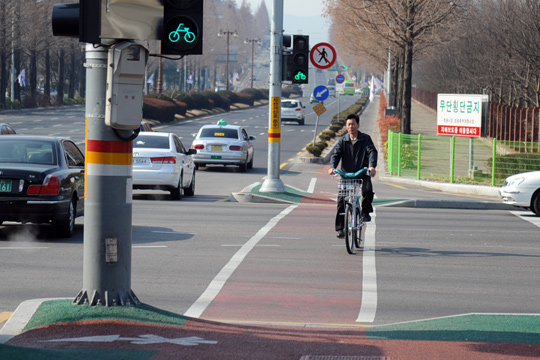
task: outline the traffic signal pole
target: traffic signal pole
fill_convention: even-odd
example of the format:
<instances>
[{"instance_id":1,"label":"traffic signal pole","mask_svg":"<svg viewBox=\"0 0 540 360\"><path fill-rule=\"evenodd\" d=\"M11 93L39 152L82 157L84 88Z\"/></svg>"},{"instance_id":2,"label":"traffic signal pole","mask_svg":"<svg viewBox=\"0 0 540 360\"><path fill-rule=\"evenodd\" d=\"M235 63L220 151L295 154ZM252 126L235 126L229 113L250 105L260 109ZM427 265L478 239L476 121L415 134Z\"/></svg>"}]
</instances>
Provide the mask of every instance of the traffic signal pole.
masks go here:
<instances>
[{"instance_id":1,"label":"traffic signal pole","mask_svg":"<svg viewBox=\"0 0 540 360\"><path fill-rule=\"evenodd\" d=\"M280 164L281 122L280 108L281 104L282 50L283 26L283 0L273 0L272 7L271 40L269 92L270 99L269 116L269 132L268 163L267 176L260 189L261 192L275 192L282 193L286 191L283 183L280 178Z\"/></svg>"},{"instance_id":2,"label":"traffic signal pole","mask_svg":"<svg viewBox=\"0 0 540 360\"><path fill-rule=\"evenodd\" d=\"M86 139L84 241L83 274L83 288L73 301L73 304L96 306L133 305L140 302L131 289L132 205L132 141L120 140L112 128L105 124L108 59L108 47L86 44L86 51Z\"/></svg>"}]
</instances>

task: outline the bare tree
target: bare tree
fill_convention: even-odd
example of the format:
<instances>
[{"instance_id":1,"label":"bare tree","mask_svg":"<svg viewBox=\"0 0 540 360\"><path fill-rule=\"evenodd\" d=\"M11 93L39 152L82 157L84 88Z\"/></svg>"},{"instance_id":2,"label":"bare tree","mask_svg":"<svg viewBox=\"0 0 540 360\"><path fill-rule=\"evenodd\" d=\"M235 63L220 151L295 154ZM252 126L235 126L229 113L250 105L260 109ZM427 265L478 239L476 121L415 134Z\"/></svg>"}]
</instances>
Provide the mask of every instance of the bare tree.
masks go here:
<instances>
[{"instance_id":1,"label":"bare tree","mask_svg":"<svg viewBox=\"0 0 540 360\"><path fill-rule=\"evenodd\" d=\"M390 44L402 57L403 70L402 79L402 86L398 95L402 102L401 115L403 133L410 133L411 95L413 60L415 53L442 42L447 41L447 28L458 20L457 16L467 9L469 0L326 0L327 12L335 24L345 23L347 27L344 31L349 33L349 37L358 42L364 42L367 37L370 46L363 46L364 50L370 49L367 55L381 61L381 49L387 49ZM338 20L340 16L347 19L343 21ZM340 44L342 48L346 44Z\"/></svg>"}]
</instances>

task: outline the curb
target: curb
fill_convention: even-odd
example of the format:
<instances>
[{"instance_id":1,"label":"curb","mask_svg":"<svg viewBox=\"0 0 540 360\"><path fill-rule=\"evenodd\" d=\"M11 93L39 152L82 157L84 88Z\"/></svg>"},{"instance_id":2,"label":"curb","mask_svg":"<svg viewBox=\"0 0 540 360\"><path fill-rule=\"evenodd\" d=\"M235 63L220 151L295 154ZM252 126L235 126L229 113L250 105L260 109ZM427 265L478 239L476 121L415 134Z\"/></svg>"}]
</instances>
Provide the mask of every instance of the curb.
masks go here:
<instances>
[{"instance_id":1,"label":"curb","mask_svg":"<svg viewBox=\"0 0 540 360\"><path fill-rule=\"evenodd\" d=\"M0 330L0 344L4 344L12 338L22 333L25 327L33 316L39 307L44 301L69 299L71 298L44 298L40 299L36 299L23 301L17 308L11 317L7 321L4 325Z\"/></svg>"}]
</instances>

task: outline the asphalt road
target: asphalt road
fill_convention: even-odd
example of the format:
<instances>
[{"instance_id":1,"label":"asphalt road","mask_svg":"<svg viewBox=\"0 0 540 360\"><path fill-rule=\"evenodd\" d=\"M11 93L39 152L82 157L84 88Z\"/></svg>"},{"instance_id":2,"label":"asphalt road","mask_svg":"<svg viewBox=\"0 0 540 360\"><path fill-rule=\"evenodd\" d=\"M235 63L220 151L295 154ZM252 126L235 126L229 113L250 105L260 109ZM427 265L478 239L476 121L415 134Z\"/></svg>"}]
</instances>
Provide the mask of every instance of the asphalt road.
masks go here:
<instances>
[{"instance_id":1,"label":"asphalt road","mask_svg":"<svg viewBox=\"0 0 540 360\"><path fill-rule=\"evenodd\" d=\"M198 172L196 196L176 202L157 194L135 193L133 206L132 289L141 301L162 309L197 317L247 323L352 325L360 323L383 324L476 312L509 313L540 313L540 305L530 300L539 297L537 232L540 225L532 213L499 210L414 209L377 206L374 219L367 227L365 249L356 255L347 255L342 240L336 239L333 230L334 206L328 203L335 195L335 184L319 165L294 163L282 176L284 182L306 189L315 177L315 193L328 202L296 206L268 204L242 204L228 201L230 192L240 190L265 176L264 158L256 160L254 171L243 174L232 168L216 168ZM43 227L11 225L0 228L0 313L11 312L24 300L37 298L74 297L82 286L82 219L78 219L77 233L71 240L51 239ZM434 199L463 197L403 185L397 186L375 181L376 199L385 201L414 198ZM170 126L171 131L186 134L211 118ZM232 113L237 121L245 120L256 133L257 110L250 115L242 112ZM58 128L34 122L33 132ZM62 123L62 131L75 130L67 123ZM219 287L218 275L225 276L226 281ZM48 120L54 122L59 115L53 112ZM298 130L292 135L299 138L303 136ZM218 294L211 299L208 295L216 290Z\"/></svg>"}]
</instances>

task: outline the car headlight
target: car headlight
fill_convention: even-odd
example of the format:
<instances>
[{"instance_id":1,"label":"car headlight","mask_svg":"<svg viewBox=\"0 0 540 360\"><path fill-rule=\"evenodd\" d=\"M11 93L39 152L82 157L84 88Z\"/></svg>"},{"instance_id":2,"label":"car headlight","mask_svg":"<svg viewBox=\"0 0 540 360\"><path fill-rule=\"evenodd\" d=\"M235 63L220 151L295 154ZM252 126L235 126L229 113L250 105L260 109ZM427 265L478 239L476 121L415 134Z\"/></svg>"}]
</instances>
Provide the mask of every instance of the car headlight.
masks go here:
<instances>
[{"instance_id":1,"label":"car headlight","mask_svg":"<svg viewBox=\"0 0 540 360\"><path fill-rule=\"evenodd\" d=\"M511 187L515 187L522 183L525 179L525 177L517 177L510 180L507 180L507 182L506 186Z\"/></svg>"}]
</instances>

